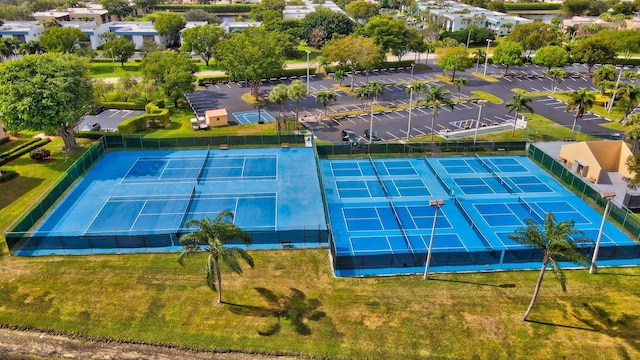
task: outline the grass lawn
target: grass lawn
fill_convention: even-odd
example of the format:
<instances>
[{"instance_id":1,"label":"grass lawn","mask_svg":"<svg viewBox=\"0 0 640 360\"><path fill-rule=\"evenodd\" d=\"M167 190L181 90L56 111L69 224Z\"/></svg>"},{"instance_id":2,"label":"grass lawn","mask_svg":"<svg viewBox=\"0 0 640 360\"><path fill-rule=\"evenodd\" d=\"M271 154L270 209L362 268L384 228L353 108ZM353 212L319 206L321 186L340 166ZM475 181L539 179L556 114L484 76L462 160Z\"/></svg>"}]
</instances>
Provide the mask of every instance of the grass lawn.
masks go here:
<instances>
[{"instance_id":1,"label":"grass lawn","mask_svg":"<svg viewBox=\"0 0 640 360\"><path fill-rule=\"evenodd\" d=\"M462 274L434 274L429 282L418 276L367 278L335 278L331 273L328 250L252 251L257 267L239 276L223 268L224 306L213 305L217 295L207 288L204 279L204 253L188 259L185 268L176 263L177 254L147 254L18 258L9 256L3 243L0 258L0 324L56 331L87 336L168 344L201 349L296 354L330 358L371 359L545 359L552 358L630 359L640 357L640 286L640 268L602 269L599 275L589 275L587 270L567 271L568 289L564 294L549 272L529 322L521 322L539 273L532 271ZM4 185L0 197L0 228L4 229L68 167L80 153L72 153L67 160L59 139L46 146L53 151L54 160L43 164L32 162L27 155L7 165L22 176Z\"/></svg>"}]
</instances>

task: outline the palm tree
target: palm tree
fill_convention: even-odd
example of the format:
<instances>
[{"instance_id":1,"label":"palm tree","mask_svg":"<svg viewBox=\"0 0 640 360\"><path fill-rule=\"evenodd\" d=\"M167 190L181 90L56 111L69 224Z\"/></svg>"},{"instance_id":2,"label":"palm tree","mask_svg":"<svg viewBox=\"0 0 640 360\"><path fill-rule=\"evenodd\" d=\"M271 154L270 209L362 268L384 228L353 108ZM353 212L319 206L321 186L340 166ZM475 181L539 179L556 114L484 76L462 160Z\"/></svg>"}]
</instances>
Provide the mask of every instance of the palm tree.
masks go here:
<instances>
[{"instance_id":1,"label":"palm tree","mask_svg":"<svg viewBox=\"0 0 640 360\"><path fill-rule=\"evenodd\" d=\"M345 70L341 69L337 69L334 73L334 81L337 81L339 84L339 86L342 86L342 83L346 75Z\"/></svg>"},{"instance_id":2,"label":"palm tree","mask_svg":"<svg viewBox=\"0 0 640 360\"><path fill-rule=\"evenodd\" d=\"M298 128L299 108L299 101L300 97L305 97L307 93L306 87L301 80L294 80L291 84L287 89L287 91L289 98L294 99L296 108L295 109L296 116L295 123L295 130L299 129Z\"/></svg>"},{"instance_id":3,"label":"palm tree","mask_svg":"<svg viewBox=\"0 0 640 360\"><path fill-rule=\"evenodd\" d=\"M231 270L239 274L243 272L238 260L238 256L252 268L254 267L254 261L247 251L243 249L235 247L225 247L226 243L235 240L240 240L247 245L252 243L251 236L233 223L233 213L227 210L222 212L211 222L206 216L201 220L194 219L190 220L185 224L189 227L197 227L197 231L180 236L179 242L184 248L178 258L178 262L184 266L183 262L185 258L200 250L201 246L206 246L204 250L210 253L206 264L206 277L207 285L213 290L218 292L218 304L222 303L222 290L221 281L220 260L226 264Z\"/></svg>"},{"instance_id":4,"label":"palm tree","mask_svg":"<svg viewBox=\"0 0 640 360\"><path fill-rule=\"evenodd\" d=\"M577 243L589 242L590 239L574 236L582 232L575 229L573 220L568 220L557 223L552 213L548 212L544 224L544 233L533 219L525 219L527 227L516 229L514 233L508 235L509 238L516 241L521 244L535 247L543 252L543 258L541 270L531 302L523 317L523 321L526 321L534 305L540 289L547 266L550 263L556 279L561 283L562 290L566 292L566 279L564 274L557 261L568 261L577 264L586 265L590 262L584 255L580 254L576 246Z\"/></svg>"},{"instance_id":5,"label":"palm tree","mask_svg":"<svg viewBox=\"0 0 640 360\"><path fill-rule=\"evenodd\" d=\"M444 85L429 84L425 91L425 95L424 99L428 104L432 106L432 110L433 112L432 116L431 129L431 140L435 139L434 138L434 132L435 120L439 113L439 105L445 105L450 106L453 111L454 103L451 98L451 92L446 89Z\"/></svg>"},{"instance_id":6,"label":"palm tree","mask_svg":"<svg viewBox=\"0 0 640 360\"><path fill-rule=\"evenodd\" d=\"M360 88L356 89L354 96L361 101L361 104L364 111L364 99L369 97L371 93L370 88L366 87L358 87Z\"/></svg>"},{"instance_id":7,"label":"palm tree","mask_svg":"<svg viewBox=\"0 0 640 360\"><path fill-rule=\"evenodd\" d=\"M377 102L377 98L379 94L380 96L384 91L384 87L377 81L372 81L366 86L368 87L370 92L370 96L373 96L374 100L374 102Z\"/></svg>"},{"instance_id":8,"label":"palm tree","mask_svg":"<svg viewBox=\"0 0 640 360\"><path fill-rule=\"evenodd\" d=\"M555 93L556 89L556 88L568 75L568 73L564 70L560 68L553 68L555 69L551 69L546 72L546 76L550 78L552 82L552 93Z\"/></svg>"},{"instance_id":9,"label":"palm tree","mask_svg":"<svg viewBox=\"0 0 640 360\"><path fill-rule=\"evenodd\" d=\"M592 83L599 88L601 97L604 94L604 90L610 85L606 82L614 82L616 79L616 68L612 65L606 65L596 70L593 74ZM602 83L606 83L604 84L601 86Z\"/></svg>"},{"instance_id":10,"label":"palm tree","mask_svg":"<svg viewBox=\"0 0 640 360\"><path fill-rule=\"evenodd\" d=\"M320 91L316 96L316 103L319 103L318 102L322 104L324 109L324 113L327 114L327 108L328 104L332 101L337 101L337 95L335 92L331 91Z\"/></svg>"},{"instance_id":11,"label":"palm tree","mask_svg":"<svg viewBox=\"0 0 640 360\"><path fill-rule=\"evenodd\" d=\"M513 99L504 104L507 109L509 114L515 110L515 116L512 133L512 138L515 134L516 125L518 118L519 112L524 110L528 110L529 112L534 113L534 111L530 104L533 99L526 97L519 93L516 93L513 97Z\"/></svg>"},{"instance_id":12,"label":"palm tree","mask_svg":"<svg viewBox=\"0 0 640 360\"><path fill-rule=\"evenodd\" d=\"M458 93L458 97L461 97L461 90L463 87L463 86L468 84L469 83L469 79L465 77L460 77L455 79L454 78L453 83L454 87L457 89Z\"/></svg>"},{"instance_id":13,"label":"palm tree","mask_svg":"<svg viewBox=\"0 0 640 360\"><path fill-rule=\"evenodd\" d=\"M594 95L589 93L586 88L584 88L579 90L571 92L567 103L566 112L576 109L576 114L574 120L572 128L572 133L575 131L575 127L577 123L578 118L581 118L584 114L584 112L589 110L593 105L595 101Z\"/></svg>"},{"instance_id":14,"label":"palm tree","mask_svg":"<svg viewBox=\"0 0 640 360\"><path fill-rule=\"evenodd\" d=\"M626 128L626 138L630 140L635 140L632 148L632 153L635 154L638 148L638 144L640 140L640 113L636 113L627 117L627 119L624 124Z\"/></svg>"},{"instance_id":15,"label":"palm tree","mask_svg":"<svg viewBox=\"0 0 640 360\"><path fill-rule=\"evenodd\" d=\"M484 62L486 58L486 52L482 49L479 48L471 54L473 59L476 63L476 68L475 72L478 72L479 70L479 66L480 62Z\"/></svg>"},{"instance_id":16,"label":"palm tree","mask_svg":"<svg viewBox=\"0 0 640 360\"><path fill-rule=\"evenodd\" d=\"M435 52L435 46L433 42L431 41L427 42L426 43L425 51L426 53L425 60L425 64L429 63L428 62L428 58L430 52L431 53Z\"/></svg>"},{"instance_id":17,"label":"palm tree","mask_svg":"<svg viewBox=\"0 0 640 360\"><path fill-rule=\"evenodd\" d=\"M279 117L286 121L285 106L286 100L289 99L287 88L284 84L280 84L273 88L269 94L269 101L277 105L278 105L278 113ZM279 130L279 120L277 120L277 126Z\"/></svg>"},{"instance_id":18,"label":"palm tree","mask_svg":"<svg viewBox=\"0 0 640 360\"><path fill-rule=\"evenodd\" d=\"M627 83L623 93L623 98L628 101L627 106L625 111L625 115L622 121L624 123L632 109L636 107L640 101L640 87L636 87Z\"/></svg>"}]
</instances>

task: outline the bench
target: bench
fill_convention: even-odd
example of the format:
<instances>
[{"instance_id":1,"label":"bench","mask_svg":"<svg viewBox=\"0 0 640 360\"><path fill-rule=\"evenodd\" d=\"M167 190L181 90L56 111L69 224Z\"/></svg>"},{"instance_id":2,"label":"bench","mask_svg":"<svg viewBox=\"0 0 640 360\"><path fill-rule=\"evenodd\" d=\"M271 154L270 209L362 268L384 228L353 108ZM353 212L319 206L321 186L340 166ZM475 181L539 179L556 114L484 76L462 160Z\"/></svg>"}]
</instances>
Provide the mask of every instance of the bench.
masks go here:
<instances>
[{"instance_id":1,"label":"bench","mask_svg":"<svg viewBox=\"0 0 640 360\"><path fill-rule=\"evenodd\" d=\"M283 148L289 148L290 146L290 144L286 142L284 143L282 143L281 146Z\"/></svg>"},{"instance_id":2,"label":"bench","mask_svg":"<svg viewBox=\"0 0 640 360\"><path fill-rule=\"evenodd\" d=\"M294 248L294 246L292 242L290 241L282 241L280 242L283 249L289 249Z\"/></svg>"},{"instance_id":3,"label":"bench","mask_svg":"<svg viewBox=\"0 0 640 360\"><path fill-rule=\"evenodd\" d=\"M220 146L220 150L228 150L228 144L221 144Z\"/></svg>"}]
</instances>

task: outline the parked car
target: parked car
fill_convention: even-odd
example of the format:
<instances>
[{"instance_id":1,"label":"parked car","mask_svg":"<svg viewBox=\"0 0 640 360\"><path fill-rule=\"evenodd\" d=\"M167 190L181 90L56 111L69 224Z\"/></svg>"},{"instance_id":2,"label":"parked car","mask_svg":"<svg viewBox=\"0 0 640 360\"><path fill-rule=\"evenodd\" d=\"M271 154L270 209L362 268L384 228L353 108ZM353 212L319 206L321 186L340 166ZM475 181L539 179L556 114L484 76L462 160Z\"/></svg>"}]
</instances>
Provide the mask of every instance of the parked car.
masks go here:
<instances>
[{"instance_id":1,"label":"parked car","mask_svg":"<svg viewBox=\"0 0 640 360\"><path fill-rule=\"evenodd\" d=\"M95 122L90 122L86 124L85 124L83 128L80 130L87 131L99 131L101 130L101 126L99 123Z\"/></svg>"},{"instance_id":2,"label":"parked car","mask_svg":"<svg viewBox=\"0 0 640 360\"><path fill-rule=\"evenodd\" d=\"M372 131L371 134L371 140L374 141L380 141L382 140L378 135L376 131ZM368 140L369 140L369 134L370 130L369 129L365 129L364 132L364 138Z\"/></svg>"},{"instance_id":3,"label":"parked car","mask_svg":"<svg viewBox=\"0 0 640 360\"><path fill-rule=\"evenodd\" d=\"M357 144L358 138L358 137L355 132L349 129L344 129L346 130L342 130L342 140L346 142L348 142L354 145Z\"/></svg>"}]
</instances>

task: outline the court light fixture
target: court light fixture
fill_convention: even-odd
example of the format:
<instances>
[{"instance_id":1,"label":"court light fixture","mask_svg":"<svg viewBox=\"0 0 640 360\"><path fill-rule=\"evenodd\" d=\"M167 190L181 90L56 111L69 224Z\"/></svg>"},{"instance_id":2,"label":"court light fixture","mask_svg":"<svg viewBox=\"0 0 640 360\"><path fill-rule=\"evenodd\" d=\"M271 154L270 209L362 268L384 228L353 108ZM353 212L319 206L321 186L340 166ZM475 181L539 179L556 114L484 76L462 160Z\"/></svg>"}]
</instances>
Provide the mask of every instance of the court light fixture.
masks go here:
<instances>
[{"instance_id":1,"label":"court light fixture","mask_svg":"<svg viewBox=\"0 0 640 360\"><path fill-rule=\"evenodd\" d=\"M435 212L432 229L428 249L425 267L424 276L424 280L428 279L430 262L431 260L432 249L433 245L439 208L444 205L444 199L433 199L428 202L431 207L435 207Z\"/></svg>"},{"instance_id":2,"label":"court light fixture","mask_svg":"<svg viewBox=\"0 0 640 360\"><path fill-rule=\"evenodd\" d=\"M601 192L600 196L607 201L606 204L602 219L597 238L590 267L590 274L596 273L597 271L596 263L600 245L605 223L609 213L610 209L611 201L616 197L616 193L612 191L605 192Z\"/></svg>"}]
</instances>

